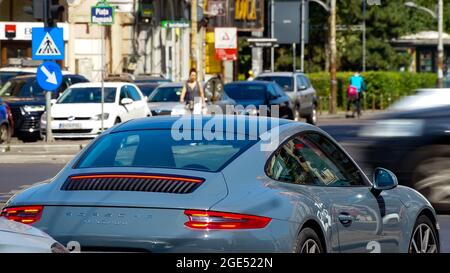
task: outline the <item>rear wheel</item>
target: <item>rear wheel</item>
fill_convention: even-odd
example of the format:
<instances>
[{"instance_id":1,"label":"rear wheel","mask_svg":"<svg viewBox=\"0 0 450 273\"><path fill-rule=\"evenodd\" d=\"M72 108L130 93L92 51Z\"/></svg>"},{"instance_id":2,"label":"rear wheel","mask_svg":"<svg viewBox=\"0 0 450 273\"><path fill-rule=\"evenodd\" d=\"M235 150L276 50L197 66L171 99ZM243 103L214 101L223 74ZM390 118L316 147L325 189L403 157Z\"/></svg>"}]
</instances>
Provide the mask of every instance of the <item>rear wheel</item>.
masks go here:
<instances>
[{"instance_id":1,"label":"rear wheel","mask_svg":"<svg viewBox=\"0 0 450 273\"><path fill-rule=\"evenodd\" d=\"M437 233L430 219L426 215L422 215L417 218L413 231L413 234L410 243L409 249L409 253L438 253L440 252L438 240L436 235Z\"/></svg>"},{"instance_id":2,"label":"rear wheel","mask_svg":"<svg viewBox=\"0 0 450 273\"><path fill-rule=\"evenodd\" d=\"M318 236L314 230L310 228L304 228L300 233L297 242L295 252L298 253L322 253L324 252L322 244Z\"/></svg>"},{"instance_id":3,"label":"rear wheel","mask_svg":"<svg viewBox=\"0 0 450 273\"><path fill-rule=\"evenodd\" d=\"M8 126L5 124L4 124L0 126L0 144L3 143L9 142L10 141L11 133Z\"/></svg>"}]
</instances>

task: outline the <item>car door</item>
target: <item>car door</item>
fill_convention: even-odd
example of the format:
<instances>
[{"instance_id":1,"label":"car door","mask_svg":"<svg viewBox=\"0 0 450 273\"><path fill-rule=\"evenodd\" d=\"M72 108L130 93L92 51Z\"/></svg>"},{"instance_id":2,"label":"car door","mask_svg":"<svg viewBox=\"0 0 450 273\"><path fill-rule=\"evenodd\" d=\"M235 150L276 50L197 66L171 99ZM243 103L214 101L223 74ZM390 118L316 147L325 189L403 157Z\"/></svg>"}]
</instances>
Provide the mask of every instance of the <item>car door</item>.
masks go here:
<instances>
[{"instance_id":1,"label":"car door","mask_svg":"<svg viewBox=\"0 0 450 273\"><path fill-rule=\"evenodd\" d=\"M310 113L311 105L312 105L308 95L308 84L304 77L301 75L297 75L296 78L297 86L297 90L300 102L300 111L302 115L306 115Z\"/></svg>"},{"instance_id":2,"label":"car door","mask_svg":"<svg viewBox=\"0 0 450 273\"><path fill-rule=\"evenodd\" d=\"M136 87L132 85L127 85L127 90L129 95L133 101L134 107L134 117L137 118L147 117L149 113L149 111L147 103L144 98L142 94Z\"/></svg>"},{"instance_id":3,"label":"car door","mask_svg":"<svg viewBox=\"0 0 450 273\"><path fill-rule=\"evenodd\" d=\"M317 179L317 183L323 187L328 192L330 199L329 207L333 224L338 230L338 239L341 252L399 252L399 247L401 230L400 221L403 205L395 191L384 191L379 194L374 193L370 183L367 178L353 161L335 144L327 137L318 133L308 133L298 137L299 145L307 146L308 150L303 151L304 159L308 164Z\"/></svg>"},{"instance_id":4,"label":"car door","mask_svg":"<svg viewBox=\"0 0 450 273\"><path fill-rule=\"evenodd\" d=\"M278 117L283 118L291 118L291 111L290 107L289 100L285 100L284 93L279 85L275 83L268 85L268 91L270 99L268 107L270 108L273 104L279 107L278 110ZM275 113L270 113L273 114Z\"/></svg>"},{"instance_id":5,"label":"car door","mask_svg":"<svg viewBox=\"0 0 450 273\"><path fill-rule=\"evenodd\" d=\"M306 84L307 89L306 92L307 99L310 106L313 107L315 106L316 92L310 81L306 75L302 75L303 79Z\"/></svg>"}]
</instances>

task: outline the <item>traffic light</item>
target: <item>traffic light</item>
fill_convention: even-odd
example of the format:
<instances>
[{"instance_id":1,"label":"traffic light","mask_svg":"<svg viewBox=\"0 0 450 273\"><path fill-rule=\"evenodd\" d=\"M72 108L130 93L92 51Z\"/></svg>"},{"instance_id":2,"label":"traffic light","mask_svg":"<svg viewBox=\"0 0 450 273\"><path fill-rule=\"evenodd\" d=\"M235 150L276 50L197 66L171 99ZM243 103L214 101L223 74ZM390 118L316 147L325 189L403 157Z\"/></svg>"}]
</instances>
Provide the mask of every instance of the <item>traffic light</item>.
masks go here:
<instances>
[{"instance_id":1,"label":"traffic light","mask_svg":"<svg viewBox=\"0 0 450 273\"><path fill-rule=\"evenodd\" d=\"M154 10L153 4L153 0L141 0L140 2L139 11L139 15L140 21L142 21L144 23L149 23L151 20L153 16Z\"/></svg>"},{"instance_id":2,"label":"traffic light","mask_svg":"<svg viewBox=\"0 0 450 273\"><path fill-rule=\"evenodd\" d=\"M54 26L55 22L61 20L62 13L64 12L64 6L59 4L59 0L32 0L32 6L27 6L23 8L24 12L33 15L33 19L41 20L45 22L46 26L50 27Z\"/></svg>"},{"instance_id":3,"label":"traffic light","mask_svg":"<svg viewBox=\"0 0 450 273\"><path fill-rule=\"evenodd\" d=\"M25 13L33 15L33 18L39 20L43 20L44 18L44 2L47 0L33 0L32 2L32 6L26 6L22 9Z\"/></svg>"}]
</instances>

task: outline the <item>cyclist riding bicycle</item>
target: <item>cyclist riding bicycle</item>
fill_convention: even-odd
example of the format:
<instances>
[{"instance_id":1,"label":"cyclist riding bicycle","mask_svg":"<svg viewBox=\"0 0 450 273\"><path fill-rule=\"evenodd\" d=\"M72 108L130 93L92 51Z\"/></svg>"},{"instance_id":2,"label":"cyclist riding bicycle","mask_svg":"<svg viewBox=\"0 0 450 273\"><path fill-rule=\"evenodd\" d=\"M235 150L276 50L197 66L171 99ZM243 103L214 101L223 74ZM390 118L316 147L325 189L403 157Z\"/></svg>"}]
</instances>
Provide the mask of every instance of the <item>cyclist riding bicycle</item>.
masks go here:
<instances>
[{"instance_id":1,"label":"cyclist riding bicycle","mask_svg":"<svg viewBox=\"0 0 450 273\"><path fill-rule=\"evenodd\" d=\"M353 105L352 113L351 117L355 117L355 112L357 113L358 117L358 119L361 114L361 101L363 96L363 92L366 91L366 87L363 76L358 72L356 72L350 79L349 88L348 86L347 95L347 108L346 117L349 117L348 112L350 111L350 107Z\"/></svg>"}]
</instances>

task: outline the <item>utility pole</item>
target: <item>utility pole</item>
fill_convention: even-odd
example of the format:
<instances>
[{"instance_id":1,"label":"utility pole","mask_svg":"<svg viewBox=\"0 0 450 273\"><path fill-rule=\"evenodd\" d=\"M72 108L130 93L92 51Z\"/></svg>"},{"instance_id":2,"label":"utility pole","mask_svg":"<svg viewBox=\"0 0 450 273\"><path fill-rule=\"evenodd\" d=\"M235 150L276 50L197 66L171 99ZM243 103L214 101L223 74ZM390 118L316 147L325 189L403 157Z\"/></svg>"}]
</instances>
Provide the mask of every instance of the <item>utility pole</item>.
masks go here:
<instances>
[{"instance_id":1,"label":"utility pole","mask_svg":"<svg viewBox=\"0 0 450 273\"><path fill-rule=\"evenodd\" d=\"M304 67L305 49L305 9L306 5L305 4L305 0L301 0L301 72L304 73Z\"/></svg>"},{"instance_id":2,"label":"utility pole","mask_svg":"<svg viewBox=\"0 0 450 273\"><path fill-rule=\"evenodd\" d=\"M52 92L50 91L46 91L46 96L45 94L46 102L46 142L49 143L54 141L53 135L52 132L52 121L51 106ZM49 12L50 10L50 5L49 0L44 0L43 5L44 13L43 11L44 19L44 27L46 28L53 27L54 22L51 20ZM36 8L38 7L33 7Z\"/></svg>"},{"instance_id":3,"label":"utility pole","mask_svg":"<svg viewBox=\"0 0 450 273\"><path fill-rule=\"evenodd\" d=\"M271 20L271 24L270 28L271 32L271 37L272 39L275 38L275 5L275 1L273 0L271 0L270 4L271 12L271 17L270 15ZM272 44L271 51L271 72L274 72L275 53L274 50L275 50L273 45Z\"/></svg>"},{"instance_id":4,"label":"utility pole","mask_svg":"<svg viewBox=\"0 0 450 273\"><path fill-rule=\"evenodd\" d=\"M438 0L438 53L438 87L441 88L443 87L444 75L443 68L444 70L444 55L443 34L443 22L444 18L443 11L444 7L443 0Z\"/></svg>"},{"instance_id":5,"label":"utility pole","mask_svg":"<svg viewBox=\"0 0 450 273\"><path fill-rule=\"evenodd\" d=\"M197 68L198 66L197 60L198 56L198 43L197 22L197 0L191 0L191 67L193 68Z\"/></svg>"},{"instance_id":6,"label":"utility pole","mask_svg":"<svg viewBox=\"0 0 450 273\"><path fill-rule=\"evenodd\" d=\"M366 0L362 0L363 4L363 28L362 47L362 71L365 72L366 70L366 32L367 34L366 25L366 17L367 5Z\"/></svg>"},{"instance_id":7,"label":"utility pole","mask_svg":"<svg viewBox=\"0 0 450 273\"><path fill-rule=\"evenodd\" d=\"M329 45L330 43L330 65L331 87L331 97L330 108L329 112L332 114L336 114L337 112L337 58L336 35L336 0L330 0L330 34L329 39L330 37Z\"/></svg>"}]
</instances>

